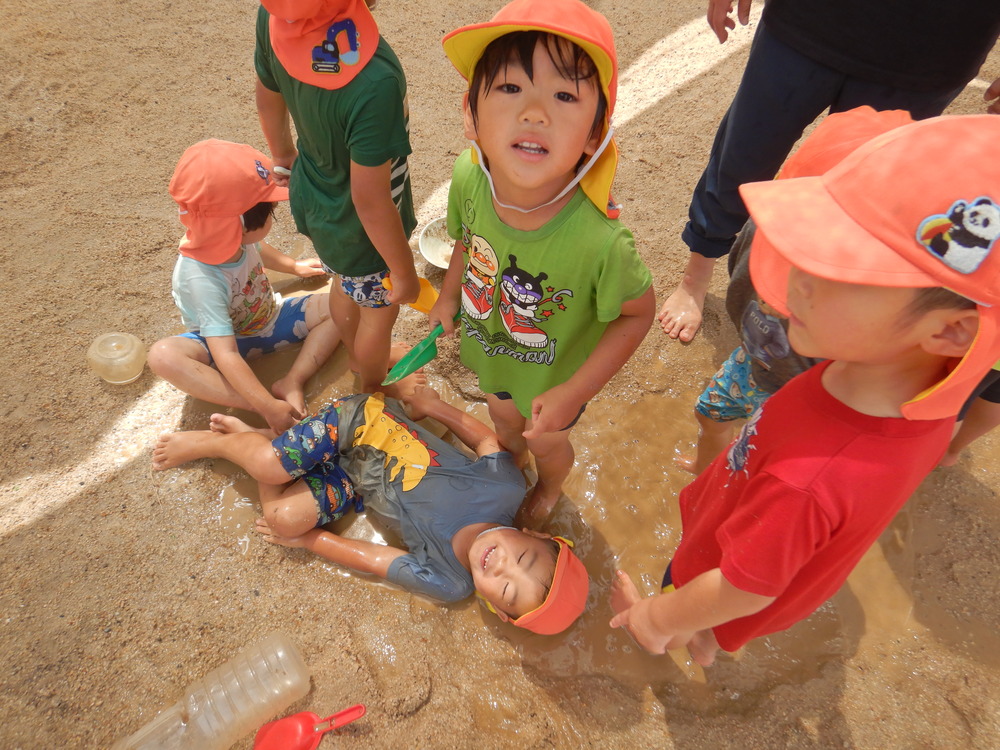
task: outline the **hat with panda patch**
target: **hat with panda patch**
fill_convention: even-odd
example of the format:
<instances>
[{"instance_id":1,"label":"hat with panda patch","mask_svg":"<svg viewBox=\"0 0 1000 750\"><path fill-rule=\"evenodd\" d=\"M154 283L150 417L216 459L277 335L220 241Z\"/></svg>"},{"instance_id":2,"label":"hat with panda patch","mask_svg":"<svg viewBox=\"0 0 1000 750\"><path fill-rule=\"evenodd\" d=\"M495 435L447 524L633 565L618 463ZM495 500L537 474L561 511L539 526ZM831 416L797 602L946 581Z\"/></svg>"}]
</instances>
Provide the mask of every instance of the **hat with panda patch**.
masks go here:
<instances>
[{"instance_id":1,"label":"hat with panda patch","mask_svg":"<svg viewBox=\"0 0 1000 750\"><path fill-rule=\"evenodd\" d=\"M755 290L769 303L785 315L789 269L794 266L810 274L839 282L892 287L945 287L978 303L979 328L971 347L945 378L901 407L907 419L937 419L956 415L980 379L1000 358L1000 170L989 156L1000 140L1000 118L990 115L942 116L898 127L868 141L823 175L745 184L739 190L757 227L749 262Z\"/></svg>"}]
</instances>

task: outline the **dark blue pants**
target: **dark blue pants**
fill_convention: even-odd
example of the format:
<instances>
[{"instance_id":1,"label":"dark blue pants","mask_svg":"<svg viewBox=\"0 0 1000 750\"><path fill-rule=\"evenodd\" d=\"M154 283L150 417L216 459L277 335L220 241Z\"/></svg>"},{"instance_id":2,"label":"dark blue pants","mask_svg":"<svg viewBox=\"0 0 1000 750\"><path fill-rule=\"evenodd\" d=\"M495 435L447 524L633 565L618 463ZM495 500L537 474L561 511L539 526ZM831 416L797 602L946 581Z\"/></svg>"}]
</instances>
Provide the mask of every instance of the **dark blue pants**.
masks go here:
<instances>
[{"instance_id":1,"label":"dark blue pants","mask_svg":"<svg viewBox=\"0 0 1000 750\"><path fill-rule=\"evenodd\" d=\"M719 126L707 166L695 189L682 239L692 251L710 258L718 258L728 253L736 235L747 220L748 214L738 192L740 184L772 179L807 126L828 108L832 112L846 111L865 104L877 110L900 109L909 111L916 120L939 115L964 87L943 91L911 91L858 79L822 65L797 52L773 36L761 23L757 30L743 77L730 107Z\"/></svg>"}]
</instances>

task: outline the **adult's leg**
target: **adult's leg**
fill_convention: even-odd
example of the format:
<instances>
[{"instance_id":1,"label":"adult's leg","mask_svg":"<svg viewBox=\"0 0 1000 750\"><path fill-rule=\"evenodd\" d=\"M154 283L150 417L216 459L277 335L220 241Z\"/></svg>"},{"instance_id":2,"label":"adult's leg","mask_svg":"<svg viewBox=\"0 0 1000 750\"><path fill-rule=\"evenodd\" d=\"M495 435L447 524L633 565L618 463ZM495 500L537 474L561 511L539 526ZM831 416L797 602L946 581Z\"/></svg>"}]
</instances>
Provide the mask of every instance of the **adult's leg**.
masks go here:
<instances>
[{"instance_id":1,"label":"adult's leg","mask_svg":"<svg viewBox=\"0 0 1000 750\"><path fill-rule=\"evenodd\" d=\"M725 255L749 216L737 190L742 183L772 179L804 130L830 104L841 85L842 75L805 57L778 40L761 23L755 37L744 74L731 105L718 128L707 165L694 191L689 211L689 220L681 236L692 253L679 286L665 301L658 316L664 331L673 338L689 342L701 326L704 301L716 259Z\"/></svg>"},{"instance_id":2,"label":"adult's leg","mask_svg":"<svg viewBox=\"0 0 1000 750\"><path fill-rule=\"evenodd\" d=\"M919 120L940 115L944 110L963 90L964 86L946 90L918 91L897 88L886 84L881 84L854 78L846 78L840 91L830 107L830 112L840 112L867 105L879 111L896 109L908 111L914 119Z\"/></svg>"}]
</instances>

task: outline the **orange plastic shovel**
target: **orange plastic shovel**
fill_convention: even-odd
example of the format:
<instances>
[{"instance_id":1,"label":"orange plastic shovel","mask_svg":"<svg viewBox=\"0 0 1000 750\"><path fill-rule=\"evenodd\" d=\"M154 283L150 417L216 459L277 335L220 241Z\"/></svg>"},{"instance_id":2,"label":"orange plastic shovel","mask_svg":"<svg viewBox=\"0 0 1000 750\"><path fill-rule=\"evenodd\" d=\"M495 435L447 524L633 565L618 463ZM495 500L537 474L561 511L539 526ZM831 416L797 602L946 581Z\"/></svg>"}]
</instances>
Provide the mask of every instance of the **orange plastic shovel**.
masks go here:
<instances>
[{"instance_id":1,"label":"orange plastic shovel","mask_svg":"<svg viewBox=\"0 0 1000 750\"><path fill-rule=\"evenodd\" d=\"M358 704L326 718L322 720L315 712L301 712L266 724L257 731L253 746L254 750L316 750L325 733L346 725L365 715L366 707L362 704Z\"/></svg>"}]
</instances>

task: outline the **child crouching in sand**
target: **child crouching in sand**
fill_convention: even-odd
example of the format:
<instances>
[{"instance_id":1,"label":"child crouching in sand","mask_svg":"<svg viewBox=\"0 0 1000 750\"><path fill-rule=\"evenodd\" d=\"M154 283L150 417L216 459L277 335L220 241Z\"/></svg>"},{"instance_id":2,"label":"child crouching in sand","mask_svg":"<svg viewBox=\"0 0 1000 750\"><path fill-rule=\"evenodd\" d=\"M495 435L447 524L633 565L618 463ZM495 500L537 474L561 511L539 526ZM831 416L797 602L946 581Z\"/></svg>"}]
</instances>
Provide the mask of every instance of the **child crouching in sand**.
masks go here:
<instances>
[{"instance_id":1,"label":"child crouching in sand","mask_svg":"<svg viewBox=\"0 0 1000 750\"><path fill-rule=\"evenodd\" d=\"M258 480L264 517L257 521L257 529L269 542L291 547L303 547L335 563L388 580L407 590L446 602L456 602L476 592L502 620L540 634L555 634L570 626L585 609L589 583L588 573L566 539L510 527L524 494L524 481L512 458L488 427L469 415L441 401L433 389L419 386L401 389L413 416L407 417L400 403L377 392L337 399L276 438L271 431L252 429L233 416L212 415L211 430L165 434L152 453L154 469L167 469L197 458L224 458L239 465ZM410 551L365 541L346 539L319 527L343 516L352 505L361 511L363 503L398 534ZM414 422L427 415L440 421L476 453L475 461Z\"/></svg>"},{"instance_id":2,"label":"child crouching in sand","mask_svg":"<svg viewBox=\"0 0 1000 750\"><path fill-rule=\"evenodd\" d=\"M643 599L629 577L619 570L612 591L613 627L626 627L645 649L657 653L687 645L697 663L710 665L719 649L733 652L752 639L785 629L802 620L833 595L945 451L960 407L1000 355L1000 172L988 157L1000 137L1000 119L992 116L939 117L896 128L865 143L824 175L744 185L740 190L757 228L750 256L751 279L761 297L789 320L789 341L799 355L827 359L789 382L757 409L732 445L680 494L683 536L663 579L663 593Z\"/></svg>"}]
</instances>

